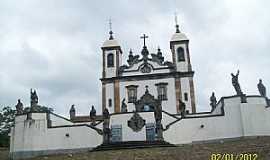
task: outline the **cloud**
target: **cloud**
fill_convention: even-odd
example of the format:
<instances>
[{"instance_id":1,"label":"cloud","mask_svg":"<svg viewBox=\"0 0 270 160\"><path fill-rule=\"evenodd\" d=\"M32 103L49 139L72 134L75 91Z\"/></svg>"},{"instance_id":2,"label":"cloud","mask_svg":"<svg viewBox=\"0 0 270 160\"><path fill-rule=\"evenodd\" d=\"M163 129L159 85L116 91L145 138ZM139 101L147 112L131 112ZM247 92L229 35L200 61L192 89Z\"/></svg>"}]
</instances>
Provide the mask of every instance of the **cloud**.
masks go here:
<instances>
[{"instance_id":1,"label":"cloud","mask_svg":"<svg viewBox=\"0 0 270 160\"><path fill-rule=\"evenodd\" d=\"M108 38L108 19L112 17L114 35L122 46L125 59L130 48L136 53L140 53L142 46L142 42L139 37L145 32L148 36L147 43L150 53L155 52L159 45L167 60L171 60L171 55L169 47L169 41L174 31L174 12L177 11L179 16L180 29L189 37L190 41L191 62L195 71L195 81L196 101L200 111L209 110L209 96L213 90L218 97L226 96L234 94L230 74L240 68L240 75L239 79L244 92L250 94L258 94L256 86L258 79L262 78L266 86L270 86L270 75L266 68L270 65L269 49L270 33L269 3L267 0L259 1L230 0L222 1L207 0L203 1L153 1L129 1L123 0L110 2L106 1L61 0L57 1L51 0L46 1L36 0L19 1L3 0L0 5L0 104L14 106L17 98L21 98L25 105L29 105L29 88L37 88L41 104L53 106L57 113L67 115L71 103L76 105L80 114L88 114L90 105L101 106L101 87L99 79L101 75L101 63L102 57L100 47L104 40Z\"/></svg>"}]
</instances>

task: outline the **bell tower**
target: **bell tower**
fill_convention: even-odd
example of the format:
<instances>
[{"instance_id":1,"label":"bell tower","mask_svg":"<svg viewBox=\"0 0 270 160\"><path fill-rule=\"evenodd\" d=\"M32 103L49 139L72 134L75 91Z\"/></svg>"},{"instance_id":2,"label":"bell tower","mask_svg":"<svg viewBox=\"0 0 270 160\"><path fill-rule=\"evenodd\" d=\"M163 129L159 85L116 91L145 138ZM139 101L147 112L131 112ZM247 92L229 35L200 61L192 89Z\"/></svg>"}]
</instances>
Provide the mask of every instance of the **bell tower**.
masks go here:
<instances>
[{"instance_id":1,"label":"bell tower","mask_svg":"<svg viewBox=\"0 0 270 160\"><path fill-rule=\"evenodd\" d=\"M172 55L173 64L175 65L176 69L177 75L175 78L175 83L177 106L176 105L178 114L179 113L182 107L180 102L184 102L187 111L191 113L195 113L196 112L195 101L194 85L193 78L194 72L192 69L190 58L189 47L189 40L185 34L180 32L179 26L177 20L177 16L175 16L176 30L172 37L170 41L170 47Z\"/></svg>"},{"instance_id":2,"label":"bell tower","mask_svg":"<svg viewBox=\"0 0 270 160\"><path fill-rule=\"evenodd\" d=\"M110 28L109 35L110 33L109 39L104 42L101 48L102 50L102 77L101 81L102 81L102 106L103 110L106 108L108 109L110 113L119 112L120 112L120 97L119 84L119 80L116 80L111 78L116 77L118 77L118 74L119 68L122 64L122 51L120 46L117 41L113 36L113 34L111 24L111 20L110 22ZM103 79L112 79L110 83L108 82L103 81L102 80Z\"/></svg>"}]
</instances>

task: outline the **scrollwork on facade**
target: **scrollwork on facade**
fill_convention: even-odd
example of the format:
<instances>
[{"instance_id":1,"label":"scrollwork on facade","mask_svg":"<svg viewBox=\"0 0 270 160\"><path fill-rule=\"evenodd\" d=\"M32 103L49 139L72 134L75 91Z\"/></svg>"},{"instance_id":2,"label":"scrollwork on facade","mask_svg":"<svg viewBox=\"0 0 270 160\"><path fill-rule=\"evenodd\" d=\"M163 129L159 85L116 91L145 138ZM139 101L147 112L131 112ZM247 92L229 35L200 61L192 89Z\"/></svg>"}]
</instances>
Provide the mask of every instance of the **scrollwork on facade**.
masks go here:
<instances>
[{"instance_id":1,"label":"scrollwork on facade","mask_svg":"<svg viewBox=\"0 0 270 160\"><path fill-rule=\"evenodd\" d=\"M131 118L132 119L128 120L128 127L129 127L135 132L139 132L145 125L145 121L136 111Z\"/></svg>"}]
</instances>

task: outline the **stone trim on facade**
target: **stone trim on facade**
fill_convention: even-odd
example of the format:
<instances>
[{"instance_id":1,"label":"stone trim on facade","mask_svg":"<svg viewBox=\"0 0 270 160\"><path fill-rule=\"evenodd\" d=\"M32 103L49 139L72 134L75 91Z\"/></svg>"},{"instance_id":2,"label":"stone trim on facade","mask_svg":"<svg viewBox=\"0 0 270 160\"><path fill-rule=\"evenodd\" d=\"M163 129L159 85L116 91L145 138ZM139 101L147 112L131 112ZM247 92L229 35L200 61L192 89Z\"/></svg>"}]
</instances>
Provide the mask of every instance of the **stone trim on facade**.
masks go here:
<instances>
[{"instance_id":1,"label":"stone trim on facade","mask_svg":"<svg viewBox=\"0 0 270 160\"><path fill-rule=\"evenodd\" d=\"M106 83L103 83L102 81L102 112L106 107Z\"/></svg>"},{"instance_id":2,"label":"stone trim on facade","mask_svg":"<svg viewBox=\"0 0 270 160\"><path fill-rule=\"evenodd\" d=\"M172 58L173 64L176 64L176 58L175 53L175 49L174 45L172 45L170 46L172 54Z\"/></svg>"},{"instance_id":3,"label":"stone trim on facade","mask_svg":"<svg viewBox=\"0 0 270 160\"><path fill-rule=\"evenodd\" d=\"M120 57L119 52L120 51L116 50L116 76L119 76L119 59Z\"/></svg>"},{"instance_id":4,"label":"stone trim on facade","mask_svg":"<svg viewBox=\"0 0 270 160\"><path fill-rule=\"evenodd\" d=\"M102 78L105 78L106 75L104 74L106 74L105 69L105 62L106 64L105 59L105 52L103 49L102 54L102 63L103 67L102 72Z\"/></svg>"},{"instance_id":5,"label":"stone trim on facade","mask_svg":"<svg viewBox=\"0 0 270 160\"><path fill-rule=\"evenodd\" d=\"M186 49L187 51L188 67L188 71L192 71L192 67L190 58L189 45L189 41L187 41Z\"/></svg>"},{"instance_id":6,"label":"stone trim on facade","mask_svg":"<svg viewBox=\"0 0 270 160\"><path fill-rule=\"evenodd\" d=\"M182 95L181 97L182 93L181 88L181 83L180 78L175 78L175 89L176 103L176 109L177 113L180 113L180 109L179 100L183 101L182 100Z\"/></svg>"},{"instance_id":7,"label":"stone trim on facade","mask_svg":"<svg viewBox=\"0 0 270 160\"><path fill-rule=\"evenodd\" d=\"M113 50L119 50L122 55L122 51L120 46L112 46L110 47L102 47L100 48L104 51Z\"/></svg>"},{"instance_id":8,"label":"stone trim on facade","mask_svg":"<svg viewBox=\"0 0 270 160\"><path fill-rule=\"evenodd\" d=\"M152 70L155 70L153 71L157 70L170 69L175 69L171 67L165 67L155 68L150 64L148 62L148 65L150 65ZM139 69L131 70L125 70L120 73L135 72L141 71L140 70L144 64L141 65L137 68Z\"/></svg>"},{"instance_id":9,"label":"stone trim on facade","mask_svg":"<svg viewBox=\"0 0 270 160\"><path fill-rule=\"evenodd\" d=\"M120 91L119 80L115 80L114 83L114 105L115 109L114 107L114 112L118 113L119 111L120 113Z\"/></svg>"},{"instance_id":10,"label":"stone trim on facade","mask_svg":"<svg viewBox=\"0 0 270 160\"><path fill-rule=\"evenodd\" d=\"M189 78L190 90L191 104L192 113L196 113L196 110L195 97L194 85L193 78L191 77Z\"/></svg>"},{"instance_id":11,"label":"stone trim on facade","mask_svg":"<svg viewBox=\"0 0 270 160\"><path fill-rule=\"evenodd\" d=\"M109 78L101 78L100 80L104 83L111 83L115 81L113 80L118 80L122 82L123 81L134 81L141 80L158 79L168 78L183 77L192 77L194 75L194 71L189 71L191 72L176 72L164 73L150 74L142 75L126 76L121 76Z\"/></svg>"},{"instance_id":12,"label":"stone trim on facade","mask_svg":"<svg viewBox=\"0 0 270 160\"><path fill-rule=\"evenodd\" d=\"M170 49L174 49L174 45L177 44L189 43L189 40L182 40L180 41L174 41L170 42Z\"/></svg>"}]
</instances>

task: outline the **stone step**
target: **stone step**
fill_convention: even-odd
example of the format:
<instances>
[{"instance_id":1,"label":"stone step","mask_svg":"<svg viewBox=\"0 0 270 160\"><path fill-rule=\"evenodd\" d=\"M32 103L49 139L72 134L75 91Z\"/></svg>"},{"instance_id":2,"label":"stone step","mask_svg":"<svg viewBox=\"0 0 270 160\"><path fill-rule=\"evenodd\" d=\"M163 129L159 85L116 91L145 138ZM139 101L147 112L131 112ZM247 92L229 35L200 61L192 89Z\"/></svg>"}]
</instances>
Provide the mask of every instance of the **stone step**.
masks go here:
<instances>
[{"instance_id":1,"label":"stone step","mask_svg":"<svg viewBox=\"0 0 270 160\"><path fill-rule=\"evenodd\" d=\"M169 143L164 141L127 141L125 142L115 142L106 144L102 144L93 149L92 151L98 151L111 150L128 149L148 148L159 147L175 147L175 145Z\"/></svg>"}]
</instances>

